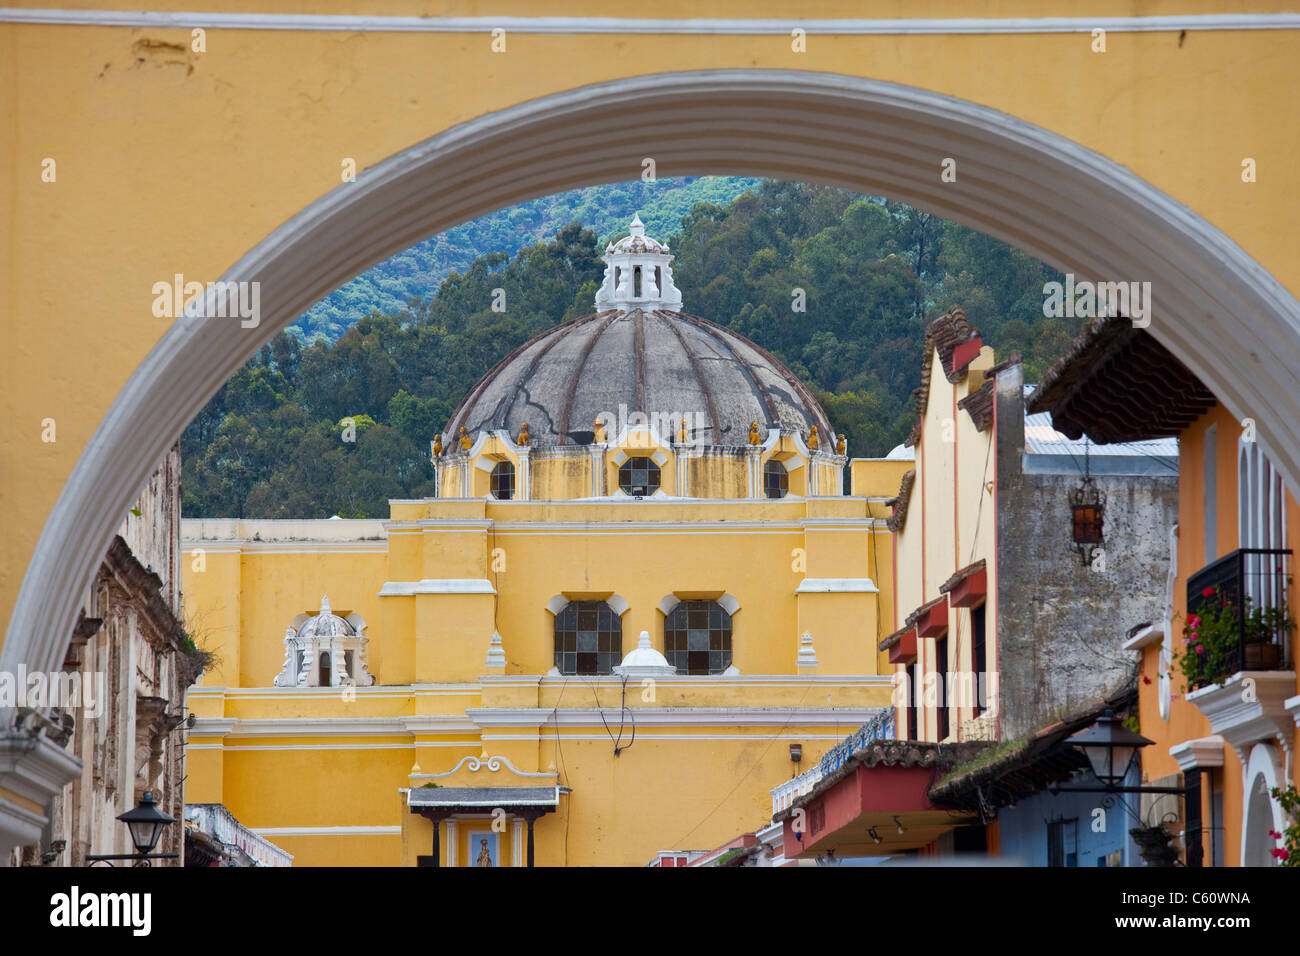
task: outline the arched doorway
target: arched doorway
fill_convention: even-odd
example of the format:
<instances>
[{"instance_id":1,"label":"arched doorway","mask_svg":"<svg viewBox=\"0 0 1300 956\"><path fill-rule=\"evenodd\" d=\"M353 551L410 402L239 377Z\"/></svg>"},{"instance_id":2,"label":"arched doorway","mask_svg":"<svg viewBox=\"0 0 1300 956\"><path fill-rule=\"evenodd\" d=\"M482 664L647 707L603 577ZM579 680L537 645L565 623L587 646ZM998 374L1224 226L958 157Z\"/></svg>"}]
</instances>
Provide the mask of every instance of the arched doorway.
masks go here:
<instances>
[{"instance_id":1,"label":"arched doorway","mask_svg":"<svg viewBox=\"0 0 1300 956\"><path fill-rule=\"evenodd\" d=\"M1258 743L1251 749L1244 773L1245 788L1244 793L1245 810L1242 820L1241 866L1272 866L1277 864L1270 853L1278 844L1269 834L1270 830L1280 832L1286 828L1279 805L1271 798L1271 789L1279 785L1280 776L1277 750L1272 744Z\"/></svg>"}]
</instances>

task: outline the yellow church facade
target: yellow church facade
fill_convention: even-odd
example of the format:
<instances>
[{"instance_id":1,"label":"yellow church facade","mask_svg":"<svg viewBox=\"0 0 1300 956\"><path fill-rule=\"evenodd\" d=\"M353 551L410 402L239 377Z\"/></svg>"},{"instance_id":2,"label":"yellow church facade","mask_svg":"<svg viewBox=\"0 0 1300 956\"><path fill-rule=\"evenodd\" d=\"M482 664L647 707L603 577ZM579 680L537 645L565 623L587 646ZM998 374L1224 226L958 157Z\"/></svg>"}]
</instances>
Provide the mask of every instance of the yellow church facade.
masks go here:
<instances>
[{"instance_id":1,"label":"yellow church facade","mask_svg":"<svg viewBox=\"0 0 1300 956\"><path fill-rule=\"evenodd\" d=\"M439 498L391 502L389 520L185 520L185 601L205 643L221 660L190 693L187 802L223 804L245 824L294 855L295 865L643 865L665 848L712 847L770 820L772 787L812 761L890 704L892 673L877 644L895 612L877 582L893 580L889 509L908 461L849 460L817 403L776 359L727 330L680 310L666 251L633 222L632 235L605 251L609 268L593 314L546 333L505 359L474 389L433 444Z\"/></svg>"}]
</instances>

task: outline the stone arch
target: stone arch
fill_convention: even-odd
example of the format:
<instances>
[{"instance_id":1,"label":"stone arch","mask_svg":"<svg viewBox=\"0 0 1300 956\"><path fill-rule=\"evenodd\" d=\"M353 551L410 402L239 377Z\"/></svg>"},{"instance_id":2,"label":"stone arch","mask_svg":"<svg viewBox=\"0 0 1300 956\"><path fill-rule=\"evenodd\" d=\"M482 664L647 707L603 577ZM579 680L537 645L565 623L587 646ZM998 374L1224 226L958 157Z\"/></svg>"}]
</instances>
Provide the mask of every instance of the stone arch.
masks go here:
<instances>
[{"instance_id":1,"label":"stone arch","mask_svg":"<svg viewBox=\"0 0 1300 956\"><path fill-rule=\"evenodd\" d=\"M1048 130L956 97L886 82L818 72L740 69L642 75L570 90L475 118L402 151L305 207L235 263L221 279L261 283L263 309L256 329L234 321L177 319L121 390L66 482L37 543L11 616L0 667L54 670L64 652L80 599L121 515L156 462L213 393L274 334L351 277L422 239L497 208L582 186L634 178L640 157L654 155L661 175L726 174L804 180L895 198L999 238L1079 277L1152 281L1154 302L1150 332L1206 383L1235 415L1256 418L1260 443L1292 487L1300 487L1300 304L1275 278L1211 223L1115 162ZM940 160L951 155L961 164L958 182L940 182Z\"/></svg>"}]
</instances>

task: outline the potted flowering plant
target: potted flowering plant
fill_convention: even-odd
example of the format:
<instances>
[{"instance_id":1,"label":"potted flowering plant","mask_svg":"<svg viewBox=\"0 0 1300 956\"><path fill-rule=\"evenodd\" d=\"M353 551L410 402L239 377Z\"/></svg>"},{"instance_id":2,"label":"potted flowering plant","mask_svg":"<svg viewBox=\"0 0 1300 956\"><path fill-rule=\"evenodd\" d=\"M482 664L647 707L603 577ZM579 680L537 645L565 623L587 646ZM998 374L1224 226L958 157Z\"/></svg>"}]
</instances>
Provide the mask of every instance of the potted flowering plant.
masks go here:
<instances>
[{"instance_id":1,"label":"potted flowering plant","mask_svg":"<svg viewBox=\"0 0 1300 956\"><path fill-rule=\"evenodd\" d=\"M1285 607L1256 607L1248 596L1244 601L1243 614L1239 615L1237 606L1213 587L1206 587L1197 611L1188 615L1183 626L1183 649L1179 662L1189 691L1217 682L1235 670L1263 670L1276 668L1281 659L1282 645L1273 639L1295 628L1295 623Z\"/></svg>"}]
</instances>

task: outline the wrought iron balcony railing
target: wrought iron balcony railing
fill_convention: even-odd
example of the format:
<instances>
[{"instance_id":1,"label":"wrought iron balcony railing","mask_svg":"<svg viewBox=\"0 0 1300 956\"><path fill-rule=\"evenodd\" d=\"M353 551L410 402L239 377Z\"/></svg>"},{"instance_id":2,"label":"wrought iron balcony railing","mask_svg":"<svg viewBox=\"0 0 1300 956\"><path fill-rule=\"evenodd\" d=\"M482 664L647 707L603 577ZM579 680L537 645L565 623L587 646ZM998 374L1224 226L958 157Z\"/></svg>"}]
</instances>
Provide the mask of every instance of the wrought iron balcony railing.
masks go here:
<instances>
[{"instance_id":1,"label":"wrought iron balcony railing","mask_svg":"<svg viewBox=\"0 0 1300 956\"><path fill-rule=\"evenodd\" d=\"M1285 669L1291 664L1288 563L1291 550L1263 549L1237 549L1189 576L1187 588L1188 615L1196 614L1206 619L1220 612L1227 613L1232 632L1224 647L1206 650L1202 656L1216 652L1221 659L1213 668L1221 678L1240 671Z\"/></svg>"},{"instance_id":2,"label":"wrought iron balcony railing","mask_svg":"<svg viewBox=\"0 0 1300 956\"><path fill-rule=\"evenodd\" d=\"M894 711L892 706L886 708L826 753L815 767L772 789L772 809L773 815L791 805L796 799L807 794L828 774L840 768L854 754L872 740L881 739L892 739L894 735Z\"/></svg>"}]
</instances>

